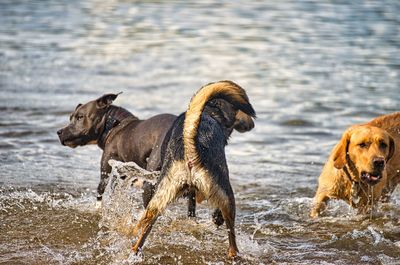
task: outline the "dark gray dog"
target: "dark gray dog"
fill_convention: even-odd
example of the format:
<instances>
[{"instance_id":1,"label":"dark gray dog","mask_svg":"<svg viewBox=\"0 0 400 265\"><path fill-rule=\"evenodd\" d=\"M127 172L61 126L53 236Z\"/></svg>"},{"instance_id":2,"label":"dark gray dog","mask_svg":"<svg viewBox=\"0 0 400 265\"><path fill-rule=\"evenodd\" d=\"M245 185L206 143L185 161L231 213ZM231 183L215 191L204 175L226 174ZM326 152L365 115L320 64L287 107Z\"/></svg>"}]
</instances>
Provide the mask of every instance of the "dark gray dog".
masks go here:
<instances>
[{"instance_id":1,"label":"dark gray dog","mask_svg":"<svg viewBox=\"0 0 400 265\"><path fill-rule=\"evenodd\" d=\"M162 165L161 158L161 146L164 140L166 134L177 117L171 114L160 114L152 117L146 120L141 120L125 109L111 104L117 98L118 94L106 94L99 98L82 105L78 104L75 110L70 116L70 124L63 128L57 131L61 143L72 148L92 144L96 144L104 151L101 160L101 179L97 191L98 193L97 198L100 203L105 189L108 183L109 175L111 171L111 166L107 163L111 159L126 162L133 161L141 167L151 171L160 170ZM234 129L240 132L245 132L250 130L254 127L254 123L251 117L236 109L229 103L221 99L213 101L210 101L205 110L217 120L224 125L224 132L228 138Z\"/></svg>"},{"instance_id":2,"label":"dark gray dog","mask_svg":"<svg viewBox=\"0 0 400 265\"><path fill-rule=\"evenodd\" d=\"M110 104L117 98L118 94L106 94L99 98L84 104L79 104L70 116L70 124L56 132L62 144L73 148L90 144L96 144L104 151L101 160L101 179L97 190L98 194L97 199L101 201L111 170L108 160L113 159L125 162L133 161L141 167L148 169L148 161L159 160L160 152L155 144L163 139L166 133L177 116L170 114L163 114L157 115L146 120L141 120L122 107L115 106ZM150 168L151 171L158 169L156 164L154 168ZM151 162L152 165L160 162Z\"/></svg>"}]
</instances>

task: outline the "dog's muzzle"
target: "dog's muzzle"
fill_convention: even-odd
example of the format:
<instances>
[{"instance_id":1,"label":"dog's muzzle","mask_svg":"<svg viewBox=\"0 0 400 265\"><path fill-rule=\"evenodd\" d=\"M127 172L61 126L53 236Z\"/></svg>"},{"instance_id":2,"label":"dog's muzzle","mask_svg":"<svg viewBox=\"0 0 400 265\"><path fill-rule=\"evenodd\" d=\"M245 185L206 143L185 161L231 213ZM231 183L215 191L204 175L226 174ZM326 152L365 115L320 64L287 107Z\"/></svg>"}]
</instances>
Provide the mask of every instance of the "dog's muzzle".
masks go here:
<instances>
[{"instance_id":1,"label":"dog's muzzle","mask_svg":"<svg viewBox=\"0 0 400 265\"><path fill-rule=\"evenodd\" d=\"M57 134L58 136L61 144L69 147L74 148L79 145L76 141L76 140L80 138L78 137L71 138L69 134L65 132L65 128L63 128L59 130L58 129Z\"/></svg>"},{"instance_id":2,"label":"dog's muzzle","mask_svg":"<svg viewBox=\"0 0 400 265\"><path fill-rule=\"evenodd\" d=\"M57 131L57 134L62 145L65 145L65 142L63 138L62 139L63 133L63 129L61 129Z\"/></svg>"},{"instance_id":3,"label":"dog's muzzle","mask_svg":"<svg viewBox=\"0 0 400 265\"><path fill-rule=\"evenodd\" d=\"M383 171L383 170L385 166L385 162L384 158L378 157L376 158L374 158L372 162L374 170L374 171L379 172Z\"/></svg>"},{"instance_id":4,"label":"dog's muzzle","mask_svg":"<svg viewBox=\"0 0 400 265\"><path fill-rule=\"evenodd\" d=\"M385 159L380 157L377 157L373 159L372 164L372 168L373 168L372 172L362 171L361 174L361 180L371 186L378 184L382 178L383 174L383 170L385 169Z\"/></svg>"},{"instance_id":5,"label":"dog's muzzle","mask_svg":"<svg viewBox=\"0 0 400 265\"><path fill-rule=\"evenodd\" d=\"M363 171L362 173L361 171L361 180L371 186L376 185L378 183L379 183L382 178L382 171L378 172L371 172L373 173Z\"/></svg>"}]
</instances>

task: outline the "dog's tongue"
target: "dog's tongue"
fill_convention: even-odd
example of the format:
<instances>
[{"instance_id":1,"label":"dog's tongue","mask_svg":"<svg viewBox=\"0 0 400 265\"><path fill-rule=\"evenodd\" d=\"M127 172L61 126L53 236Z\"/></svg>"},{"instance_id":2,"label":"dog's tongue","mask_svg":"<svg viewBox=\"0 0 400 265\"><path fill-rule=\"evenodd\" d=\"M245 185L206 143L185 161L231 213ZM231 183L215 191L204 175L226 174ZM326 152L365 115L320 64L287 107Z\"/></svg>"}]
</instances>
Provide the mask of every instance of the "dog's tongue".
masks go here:
<instances>
[{"instance_id":1,"label":"dog's tongue","mask_svg":"<svg viewBox=\"0 0 400 265\"><path fill-rule=\"evenodd\" d=\"M366 178L369 180L375 181L378 180L379 176L372 175L368 173L366 173Z\"/></svg>"},{"instance_id":2,"label":"dog's tongue","mask_svg":"<svg viewBox=\"0 0 400 265\"><path fill-rule=\"evenodd\" d=\"M369 175L368 173L368 178L374 181L378 180L379 176Z\"/></svg>"}]
</instances>

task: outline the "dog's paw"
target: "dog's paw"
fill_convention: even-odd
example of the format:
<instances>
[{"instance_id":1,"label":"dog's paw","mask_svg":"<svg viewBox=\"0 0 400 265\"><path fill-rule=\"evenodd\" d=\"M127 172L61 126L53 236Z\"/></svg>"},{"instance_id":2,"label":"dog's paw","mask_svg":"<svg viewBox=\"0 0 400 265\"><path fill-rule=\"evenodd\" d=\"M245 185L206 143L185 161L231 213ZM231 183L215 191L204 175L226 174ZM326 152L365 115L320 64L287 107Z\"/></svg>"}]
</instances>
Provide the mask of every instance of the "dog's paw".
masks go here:
<instances>
[{"instance_id":1,"label":"dog's paw","mask_svg":"<svg viewBox=\"0 0 400 265\"><path fill-rule=\"evenodd\" d=\"M142 250L138 245L138 241L136 244L132 245L131 249L132 251L135 255L139 255L142 251Z\"/></svg>"},{"instance_id":2,"label":"dog's paw","mask_svg":"<svg viewBox=\"0 0 400 265\"><path fill-rule=\"evenodd\" d=\"M235 249L231 247L228 249L228 257L232 259L233 259L237 260L235 259L239 258L238 254L239 254L237 250L238 249Z\"/></svg>"},{"instance_id":3,"label":"dog's paw","mask_svg":"<svg viewBox=\"0 0 400 265\"><path fill-rule=\"evenodd\" d=\"M319 203L321 204L317 204L312 207L311 211L309 216L313 219L315 219L321 216L321 214L323 214L326 208L326 204L324 203Z\"/></svg>"},{"instance_id":4,"label":"dog's paw","mask_svg":"<svg viewBox=\"0 0 400 265\"><path fill-rule=\"evenodd\" d=\"M310 215L309 216L314 219L319 217L319 212L317 210L313 209L310 213Z\"/></svg>"},{"instance_id":5,"label":"dog's paw","mask_svg":"<svg viewBox=\"0 0 400 265\"><path fill-rule=\"evenodd\" d=\"M132 251L135 255L139 252L139 249L135 246L137 245L132 245L131 249Z\"/></svg>"}]
</instances>

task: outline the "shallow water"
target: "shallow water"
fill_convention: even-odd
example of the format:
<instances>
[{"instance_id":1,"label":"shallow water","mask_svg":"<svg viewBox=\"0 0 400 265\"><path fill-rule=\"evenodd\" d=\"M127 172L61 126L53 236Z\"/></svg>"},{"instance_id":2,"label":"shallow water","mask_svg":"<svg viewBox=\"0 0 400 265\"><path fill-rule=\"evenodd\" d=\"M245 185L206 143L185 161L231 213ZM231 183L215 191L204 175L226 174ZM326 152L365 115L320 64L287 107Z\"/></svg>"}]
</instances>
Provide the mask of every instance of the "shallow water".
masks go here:
<instances>
[{"instance_id":1,"label":"shallow water","mask_svg":"<svg viewBox=\"0 0 400 265\"><path fill-rule=\"evenodd\" d=\"M68 121L68 116L78 103L88 101L104 93L124 91L114 103L128 109L143 119L162 112L179 113L185 110L191 95L201 86L209 82L224 79L234 80L245 88L258 114L255 130L245 134L234 133L226 150L237 206L237 234L241 258L239 264L399 264L400 248L400 193L398 188L391 203L379 206L377 216L372 220L365 216L358 216L342 202L332 202L325 217L315 220L309 219L308 214L321 168L331 149L347 126L368 120L378 115L399 110L400 94L400 6L398 1L256 1L228 1L192 3L185 1L14 1L0 1L0 264L126 264L130 263L155 264L222 264L226 261L227 238L225 229L214 227L210 219L211 211L203 204L196 219L186 219L185 200L175 202L157 222L141 256L130 255L130 238L124 235L122 218L109 212L105 214L94 210L94 196L99 177L100 150L94 146L72 149L60 145L55 132ZM139 200L134 200L132 210L133 220L142 212Z\"/></svg>"}]
</instances>

